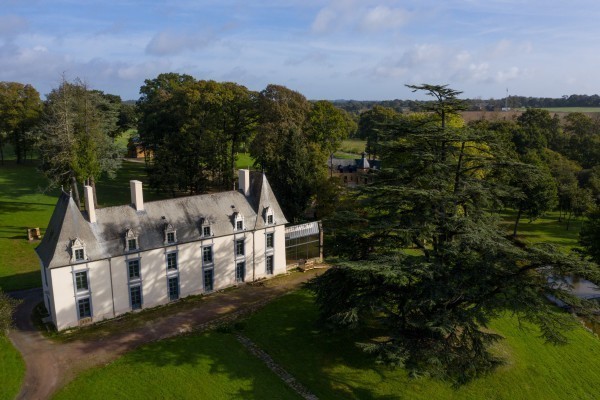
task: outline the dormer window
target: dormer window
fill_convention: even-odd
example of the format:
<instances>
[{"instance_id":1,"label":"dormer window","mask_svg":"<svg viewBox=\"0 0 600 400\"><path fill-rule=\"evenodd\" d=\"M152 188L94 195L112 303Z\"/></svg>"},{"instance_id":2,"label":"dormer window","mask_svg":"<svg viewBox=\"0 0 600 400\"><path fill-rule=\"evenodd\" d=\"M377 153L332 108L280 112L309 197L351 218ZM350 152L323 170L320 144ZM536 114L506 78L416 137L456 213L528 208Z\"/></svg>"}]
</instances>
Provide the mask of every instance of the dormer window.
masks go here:
<instances>
[{"instance_id":1,"label":"dormer window","mask_svg":"<svg viewBox=\"0 0 600 400\"><path fill-rule=\"evenodd\" d=\"M175 242L177 241L176 231L171 224L165 224L164 233L164 245L176 243Z\"/></svg>"},{"instance_id":2,"label":"dormer window","mask_svg":"<svg viewBox=\"0 0 600 400\"><path fill-rule=\"evenodd\" d=\"M236 231L243 231L244 229L244 221L243 217L239 212L235 212L234 215L234 227Z\"/></svg>"},{"instance_id":3,"label":"dormer window","mask_svg":"<svg viewBox=\"0 0 600 400\"><path fill-rule=\"evenodd\" d=\"M133 251L139 249L138 236L132 229L127 229L125 237L126 251Z\"/></svg>"},{"instance_id":4,"label":"dormer window","mask_svg":"<svg viewBox=\"0 0 600 400\"><path fill-rule=\"evenodd\" d=\"M202 237L208 237L212 236L212 231L210 223L208 219L206 218L202 218L201 223L201 231Z\"/></svg>"},{"instance_id":5,"label":"dormer window","mask_svg":"<svg viewBox=\"0 0 600 400\"><path fill-rule=\"evenodd\" d=\"M264 218L267 224L271 225L274 224L274 218L273 209L270 207L266 207L264 211Z\"/></svg>"},{"instance_id":6,"label":"dormer window","mask_svg":"<svg viewBox=\"0 0 600 400\"><path fill-rule=\"evenodd\" d=\"M76 238L72 241L71 246L71 262L79 262L87 260L87 258L85 248L85 244L81 239L77 238Z\"/></svg>"}]
</instances>

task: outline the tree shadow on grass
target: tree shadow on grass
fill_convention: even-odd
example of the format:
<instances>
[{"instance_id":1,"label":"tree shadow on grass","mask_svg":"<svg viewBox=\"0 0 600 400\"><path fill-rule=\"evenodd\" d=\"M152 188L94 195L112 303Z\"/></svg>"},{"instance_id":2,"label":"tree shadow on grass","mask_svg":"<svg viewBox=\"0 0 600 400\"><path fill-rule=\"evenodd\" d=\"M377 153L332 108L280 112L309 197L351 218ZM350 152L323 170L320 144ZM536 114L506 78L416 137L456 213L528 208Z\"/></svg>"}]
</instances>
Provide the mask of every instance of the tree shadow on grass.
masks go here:
<instances>
[{"instance_id":1,"label":"tree shadow on grass","mask_svg":"<svg viewBox=\"0 0 600 400\"><path fill-rule=\"evenodd\" d=\"M118 387L121 395L130 391L140 397L159 397L165 393L174 398L194 398L293 399L300 398L260 362L246 351L231 334L211 332L165 340L144 346L126 355L115 364L102 372L105 378L111 377L112 387ZM155 377L164 376L159 382L148 380L150 370ZM146 382L140 387L129 386L132 381ZM120 370L129 371L125 376L119 376Z\"/></svg>"},{"instance_id":2,"label":"tree shadow on grass","mask_svg":"<svg viewBox=\"0 0 600 400\"><path fill-rule=\"evenodd\" d=\"M40 271L32 271L6 276L0 276L0 288L5 292L41 287L42 284L41 279L41 275Z\"/></svg>"}]
</instances>

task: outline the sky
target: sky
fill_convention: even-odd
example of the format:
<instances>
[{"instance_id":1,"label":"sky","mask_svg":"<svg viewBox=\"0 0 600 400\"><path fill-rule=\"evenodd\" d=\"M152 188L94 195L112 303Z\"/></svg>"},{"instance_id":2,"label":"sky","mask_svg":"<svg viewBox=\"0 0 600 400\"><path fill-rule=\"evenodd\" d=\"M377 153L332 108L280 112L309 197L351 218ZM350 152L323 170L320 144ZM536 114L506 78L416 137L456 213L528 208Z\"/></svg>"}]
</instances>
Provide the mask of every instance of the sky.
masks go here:
<instances>
[{"instance_id":1,"label":"sky","mask_svg":"<svg viewBox=\"0 0 600 400\"><path fill-rule=\"evenodd\" d=\"M43 96L59 85L63 74L69 81L79 77L92 88L119 95L125 100L140 98L139 90L145 79L155 79L160 73L173 72L192 75L197 79L236 82L258 92L272 82L298 91L310 99L341 99L375 100L419 98L405 84L447 84L469 98L504 98L506 94L539 97L559 97L572 94L595 94L600 92L600 52L597 48L600 35L600 4L595 0L462 0L406 0L402 1L340 0L173 0L163 1L119 0L0 0L0 81L14 81L33 85Z\"/></svg>"}]
</instances>

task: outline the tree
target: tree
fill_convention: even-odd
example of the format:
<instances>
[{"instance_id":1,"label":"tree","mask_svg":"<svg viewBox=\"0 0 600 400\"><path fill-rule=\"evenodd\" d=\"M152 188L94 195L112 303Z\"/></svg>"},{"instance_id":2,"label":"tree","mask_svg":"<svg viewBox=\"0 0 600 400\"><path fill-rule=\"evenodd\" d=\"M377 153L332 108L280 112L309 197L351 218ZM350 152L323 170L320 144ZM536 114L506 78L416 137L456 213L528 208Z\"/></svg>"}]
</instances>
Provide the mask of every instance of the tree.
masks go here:
<instances>
[{"instance_id":1,"label":"tree","mask_svg":"<svg viewBox=\"0 0 600 400\"><path fill-rule=\"evenodd\" d=\"M0 82L0 159L3 164L4 158L3 148L6 140L10 140L13 144L18 165L26 158L27 152L31 150L37 138L35 130L40 118L43 104L41 102L39 94L31 85L14 82Z\"/></svg>"},{"instance_id":2,"label":"tree","mask_svg":"<svg viewBox=\"0 0 600 400\"><path fill-rule=\"evenodd\" d=\"M437 99L429 108L431 117L426 121L405 121L386 134L387 140L381 144L383 168L373 183L362 188L353 200L354 208L340 217L355 232L353 246L339 246L346 251L346 260L315 279L311 285L322 319L340 327L362 327L362 349L377 355L379 361L408 368L413 374L425 374L446 378L460 384L492 369L500 360L489 352L489 345L500 338L486 329L490 319L509 311L539 326L547 341L565 342L563 329L574 324L570 315L556 312L545 296L551 295L581 307L591 307L589 303L576 298L555 283L568 273L598 280L599 267L574 260L546 245L524 246L508 237L493 213L511 187L500 179L504 176L500 171L518 164L505 142L492 132L449 126L446 119L462 108L457 91L436 85L418 85L410 88L421 90ZM347 226L338 226L343 233Z\"/></svg>"},{"instance_id":3,"label":"tree","mask_svg":"<svg viewBox=\"0 0 600 400\"><path fill-rule=\"evenodd\" d=\"M367 140L366 151L370 158L376 159L379 154L378 144L381 131L384 131L391 124L395 122L399 114L395 110L377 105L376 105L371 109L361 113L358 125L358 137Z\"/></svg>"},{"instance_id":4,"label":"tree","mask_svg":"<svg viewBox=\"0 0 600 400\"><path fill-rule=\"evenodd\" d=\"M66 185L72 188L75 201L80 204L77 184L88 180L93 187L103 173L112 178L120 166L121 150L108 135L116 129L116 114L104 112L110 107L107 98L97 91L89 90L86 84L79 80L69 82L63 79L61 85L48 94L44 109L43 119L40 128L42 134L38 149L40 154L41 163L40 168L49 180L51 187Z\"/></svg>"},{"instance_id":5,"label":"tree","mask_svg":"<svg viewBox=\"0 0 600 400\"><path fill-rule=\"evenodd\" d=\"M522 165L511 174L511 185L518 189L514 192L511 192L508 203L513 205L517 212L512 236L516 237L519 223L522 215L527 216L531 222L542 215L547 211L552 210L557 204L557 191L556 184L551 174L549 168L533 153L524 159L530 163Z\"/></svg>"}]
</instances>

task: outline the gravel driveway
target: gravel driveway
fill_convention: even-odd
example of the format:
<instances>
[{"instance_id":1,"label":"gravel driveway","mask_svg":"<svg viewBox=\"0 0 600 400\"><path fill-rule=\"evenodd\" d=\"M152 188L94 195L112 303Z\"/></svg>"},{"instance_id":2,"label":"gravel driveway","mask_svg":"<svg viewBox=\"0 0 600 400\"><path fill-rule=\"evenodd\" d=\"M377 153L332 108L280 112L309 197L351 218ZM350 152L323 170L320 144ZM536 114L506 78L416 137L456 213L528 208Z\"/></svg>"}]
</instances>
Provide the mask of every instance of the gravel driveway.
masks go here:
<instances>
[{"instance_id":1,"label":"gravel driveway","mask_svg":"<svg viewBox=\"0 0 600 400\"><path fill-rule=\"evenodd\" d=\"M304 282L321 273L324 269L314 269L301 273L294 273L267 281L262 285L245 285L235 289L209 295L197 307L171 313L165 308L164 314L140 326L123 328L101 338L79 339L63 343L46 338L34 327L30 317L35 306L42 301L42 289L35 289L11 293L12 296L23 300L16 312L16 328L9 333L9 337L15 346L22 354L26 364L26 372L23 384L17 399L48 399L57 390L72 380L83 370L110 362L126 352L146 343L187 332L200 325L206 324L232 313L242 312L279 296L297 288Z\"/></svg>"}]
</instances>

